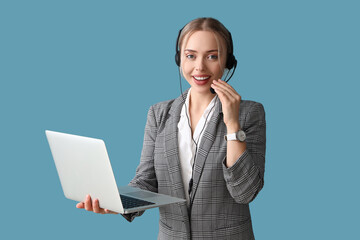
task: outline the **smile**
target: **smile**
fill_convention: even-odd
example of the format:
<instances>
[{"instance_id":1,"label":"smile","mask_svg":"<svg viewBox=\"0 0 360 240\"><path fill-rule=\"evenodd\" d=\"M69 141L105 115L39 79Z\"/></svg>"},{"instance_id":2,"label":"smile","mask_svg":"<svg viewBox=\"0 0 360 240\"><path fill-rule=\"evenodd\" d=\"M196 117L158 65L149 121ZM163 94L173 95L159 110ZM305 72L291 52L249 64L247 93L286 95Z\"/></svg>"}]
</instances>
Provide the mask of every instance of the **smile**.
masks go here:
<instances>
[{"instance_id":1,"label":"smile","mask_svg":"<svg viewBox=\"0 0 360 240\"><path fill-rule=\"evenodd\" d=\"M194 83L199 86L207 85L207 84L209 81L211 76L207 75L200 75L196 76L192 76L193 78Z\"/></svg>"},{"instance_id":2,"label":"smile","mask_svg":"<svg viewBox=\"0 0 360 240\"><path fill-rule=\"evenodd\" d=\"M197 76L193 76L193 78L194 78L198 81L202 81L207 80L211 77L209 76L203 77Z\"/></svg>"}]
</instances>

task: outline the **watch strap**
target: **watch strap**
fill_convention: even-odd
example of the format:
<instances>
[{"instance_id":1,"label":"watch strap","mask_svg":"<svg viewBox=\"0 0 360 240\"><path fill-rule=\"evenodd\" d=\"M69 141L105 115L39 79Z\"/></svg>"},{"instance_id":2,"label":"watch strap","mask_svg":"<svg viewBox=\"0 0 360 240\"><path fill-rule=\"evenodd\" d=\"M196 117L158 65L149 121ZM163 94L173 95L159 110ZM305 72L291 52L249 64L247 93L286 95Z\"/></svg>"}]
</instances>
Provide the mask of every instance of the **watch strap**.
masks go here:
<instances>
[{"instance_id":1,"label":"watch strap","mask_svg":"<svg viewBox=\"0 0 360 240\"><path fill-rule=\"evenodd\" d=\"M239 140L241 142L245 141L246 137L246 135L244 131L240 129L240 130L234 133L228 134L224 136L225 140L228 141L235 140Z\"/></svg>"},{"instance_id":2,"label":"watch strap","mask_svg":"<svg viewBox=\"0 0 360 240\"><path fill-rule=\"evenodd\" d=\"M230 133L232 134L228 134L224 136L225 140L228 141L237 140L236 133Z\"/></svg>"}]
</instances>

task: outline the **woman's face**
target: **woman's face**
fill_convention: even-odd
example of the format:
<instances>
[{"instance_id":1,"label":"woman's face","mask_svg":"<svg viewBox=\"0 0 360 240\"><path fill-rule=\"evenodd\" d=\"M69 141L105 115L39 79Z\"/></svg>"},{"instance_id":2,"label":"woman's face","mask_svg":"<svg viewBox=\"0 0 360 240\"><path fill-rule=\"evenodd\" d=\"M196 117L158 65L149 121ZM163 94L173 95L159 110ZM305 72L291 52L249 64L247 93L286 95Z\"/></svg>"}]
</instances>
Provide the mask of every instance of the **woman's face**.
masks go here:
<instances>
[{"instance_id":1,"label":"woman's face","mask_svg":"<svg viewBox=\"0 0 360 240\"><path fill-rule=\"evenodd\" d=\"M218 36L219 46L218 46L214 33L209 31L197 31L192 33L183 47L181 62L182 71L184 78L188 81L192 88L192 90L202 94L211 94L209 90L213 80L218 79L222 77L226 59L226 50L224 46L224 41ZM222 52L221 56L219 56L219 52Z\"/></svg>"}]
</instances>

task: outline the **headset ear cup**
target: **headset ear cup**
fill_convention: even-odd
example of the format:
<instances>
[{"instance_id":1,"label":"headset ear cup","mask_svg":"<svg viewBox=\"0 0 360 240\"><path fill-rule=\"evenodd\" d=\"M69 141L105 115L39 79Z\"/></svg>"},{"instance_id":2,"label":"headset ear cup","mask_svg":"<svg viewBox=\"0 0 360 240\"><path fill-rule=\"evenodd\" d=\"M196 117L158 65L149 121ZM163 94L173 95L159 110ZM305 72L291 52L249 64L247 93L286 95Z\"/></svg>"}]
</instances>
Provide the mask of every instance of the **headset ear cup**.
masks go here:
<instances>
[{"instance_id":1,"label":"headset ear cup","mask_svg":"<svg viewBox=\"0 0 360 240\"><path fill-rule=\"evenodd\" d=\"M175 55L175 61L178 67L179 66L180 68L180 55L178 50Z\"/></svg>"},{"instance_id":2,"label":"headset ear cup","mask_svg":"<svg viewBox=\"0 0 360 240\"><path fill-rule=\"evenodd\" d=\"M175 61L178 67L179 66L180 68L180 61L181 63L179 48L179 40L181 33L183 29L184 28L180 29L176 40L176 45L175 50L176 52L175 57Z\"/></svg>"},{"instance_id":3,"label":"headset ear cup","mask_svg":"<svg viewBox=\"0 0 360 240\"><path fill-rule=\"evenodd\" d=\"M232 54L230 55L229 55L226 62L226 66L225 67L230 70L231 69L232 69L237 61L235 58L236 57Z\"/></svg>"}]
</instances>

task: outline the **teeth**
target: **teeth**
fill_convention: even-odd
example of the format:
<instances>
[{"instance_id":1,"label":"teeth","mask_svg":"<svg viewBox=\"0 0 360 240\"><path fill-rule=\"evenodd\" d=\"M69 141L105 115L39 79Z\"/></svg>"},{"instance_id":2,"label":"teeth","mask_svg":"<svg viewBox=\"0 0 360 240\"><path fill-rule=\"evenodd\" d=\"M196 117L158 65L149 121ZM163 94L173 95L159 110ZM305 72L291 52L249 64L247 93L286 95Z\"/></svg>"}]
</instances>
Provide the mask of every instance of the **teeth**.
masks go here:
<instances>
[{"instance_id":1,"label":"teeth","mask_svg":"<svg viewBox=\"0 0 360 240\"><path fill-rule=\"evenodd\" d=\"M199 81L205 80L211 77L196 77L194 76L195 79Z\"/></svg>"}]
</instances>

